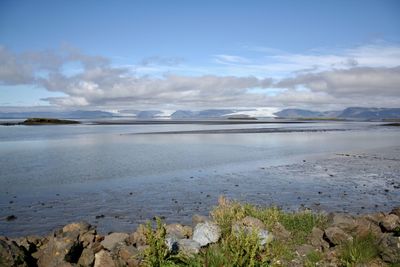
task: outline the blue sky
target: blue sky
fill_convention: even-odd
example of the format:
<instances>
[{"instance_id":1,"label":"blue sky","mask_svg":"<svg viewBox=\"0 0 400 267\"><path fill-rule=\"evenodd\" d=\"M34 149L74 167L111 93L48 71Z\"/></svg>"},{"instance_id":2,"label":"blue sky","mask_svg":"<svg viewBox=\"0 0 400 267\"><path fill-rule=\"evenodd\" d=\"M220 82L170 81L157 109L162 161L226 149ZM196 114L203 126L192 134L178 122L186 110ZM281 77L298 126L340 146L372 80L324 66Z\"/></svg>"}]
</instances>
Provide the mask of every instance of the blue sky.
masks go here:
<instances>
[{"instance_id":1,"label":"blue sky","mask_svg":"<svg viewBox=\"0 0 400 267\"><path fill-rule=\"evenodd\" d=\"M2 48L0 60L4 62L0 68L0 106L26 106L47 105L65 108L91 108L114 109L130 107L149 108L158 108L259 107L311 107L324 109L356 104L355 98L366 94L371 99L360 105L393 106L400 97L396 78L400 59L400 1L342 1L157 1L36 1L2 0L0 4L0 44ZM370 85L372 81L361 81L360 85L348 81L371 75L375 74L374 81L393 79L387 84L373 88L359 89L365 85ZM88 61L101 58L107 61L94 66L84 66ZM24 69L25 78L15 79L23 73L17 69Z\"/></svg>"}]
</instances>

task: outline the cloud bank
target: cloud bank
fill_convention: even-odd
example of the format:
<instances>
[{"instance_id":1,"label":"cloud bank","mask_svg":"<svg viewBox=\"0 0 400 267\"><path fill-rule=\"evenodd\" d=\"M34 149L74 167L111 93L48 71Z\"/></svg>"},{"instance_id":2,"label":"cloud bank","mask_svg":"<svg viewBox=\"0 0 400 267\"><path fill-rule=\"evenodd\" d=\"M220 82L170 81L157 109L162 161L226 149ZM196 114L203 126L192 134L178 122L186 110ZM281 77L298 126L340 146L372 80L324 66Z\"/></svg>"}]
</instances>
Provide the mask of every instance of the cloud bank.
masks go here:
<instances>
[{"instance_id":1,"label":"cloud bank","mask_svg":"<svg viewBox=\"0 0 400 267\"><path fill-rule=\"evenodd\" d=\"M135 68L127 66L115 66L108 58L84 54L74 48L64 48L57 51L43 51L16 53L0 46L0 85L34 85L52 92L61 92L66 96L45 98L52 105L63 107L110 108L132 107L137 108L185 108L194 109L232 107L236 108L247 107L313 107L321 109L327 109L351 106L386 106L397 107L400 102L400 47L388 46L378 52L377 46L367 46L345 51L342 55L327 54L309 55L300 55L283 53L279 55L263 55L267 62L255 63L255 60L239 56L225 55L214 56L216 63L229 69L240 69L243 75L219 75L215 72L198 75L185 75L181 73L164 73L160 75L145 75L135 72ZM137 66L152 66L157 65L176 66L185 61L180 58L151 57L143 59ZM286 75L282 77L273 74L279 68L286 69ZM254 71L259 75L253 76Z\"/></svg>"}]
</instances>

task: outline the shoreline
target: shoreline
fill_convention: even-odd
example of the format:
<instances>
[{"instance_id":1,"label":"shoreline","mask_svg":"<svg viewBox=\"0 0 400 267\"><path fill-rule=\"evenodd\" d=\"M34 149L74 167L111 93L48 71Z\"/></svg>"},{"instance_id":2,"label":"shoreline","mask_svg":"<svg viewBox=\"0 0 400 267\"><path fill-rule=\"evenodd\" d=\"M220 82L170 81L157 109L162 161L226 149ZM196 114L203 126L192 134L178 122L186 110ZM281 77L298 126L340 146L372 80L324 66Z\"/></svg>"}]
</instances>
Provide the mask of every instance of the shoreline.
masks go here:
<instances>
[{"instance_id":1,"label":"shoreline","mask_svg":"<svg viewBox=\"0 0 400 267\"><path fill-rule=\"evenodd\" d=\"M0 237L0 265L37 266L41 267L60 266L148 266L203 266L204 262L210 257L209 253L220 253L219 258L229 266L253 266L250 262L267 263L272 266L342 266L360 264L367 266L397 266L400 262L400 206L387 213L379 212L355 216L342 213L314 213L309 210L290 213L282 211L274 207L263 207L244 204L219 197L218 206L213 208L208 217L194 214L190 226L177 223L165 224L160 218L156 218L130 232L112 232L104 235L98 234L95 227L86 222L74 222L52 231L44 236L27 236L16 238ZM243 259L234 259L230 253L238 253L244 249ZM370 254L355 254L359 250L368 250ZM242 264L238 265L230 261L240 260ZM234 246L235 242L240 247Z\"/></svg>"}]
</instances>

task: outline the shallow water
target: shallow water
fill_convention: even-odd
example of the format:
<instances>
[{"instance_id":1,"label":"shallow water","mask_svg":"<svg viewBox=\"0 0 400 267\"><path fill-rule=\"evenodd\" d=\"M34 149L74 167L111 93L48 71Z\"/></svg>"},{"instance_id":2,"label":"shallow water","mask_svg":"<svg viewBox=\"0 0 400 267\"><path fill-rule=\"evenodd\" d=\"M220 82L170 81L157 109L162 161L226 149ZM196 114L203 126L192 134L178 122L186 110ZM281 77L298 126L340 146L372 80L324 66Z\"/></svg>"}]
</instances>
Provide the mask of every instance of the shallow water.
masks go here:
<instances>
[{"instance_id":1,"label":"shallow water","mask_svg":"<svg viewBox=\"0 0 400 267\"><path fill-rule=\"evenodd\" d=\"M80 125L31 127L27 126L0 127L0 235L10 235L43 234L66 223L83 219L96 224L101 232L133 230L137 224L158 215L165 216L168 221L190 222L192 213L207 213L219 195L224 194L234 198L259 204L276 204L288 209L297 209L302 205L329 210L343 210L353 212L377 210L400 203L399 192L390 187L390 179L398 182L400 170L398 161L377 160L372 158L350 158L359 161L350 162L349 158L335 154L365 151L369 156L377 154L396 159L400 157L397 149L400 132L398 128L376 127L374 123L325 122L318 123L287 125L275 124L219 125ZM138 133L218 129L256 128L258 127L276 127L316 129L346 129L350 131L228 134L129 134ZM353 186L373 179L377 192L364 188L369 198L358 196L359 192ZM330 197L323 194L314 195L317 186L330 193ZM4 218L12 213L18 219L8 223ZM343 203L343 187L349 188L345 196L353 195ZM334 176L327 175L328 168ZM386 186L391 189L388 194L385 190ZM96 219L99 214L106 217Z\"/></svg>"}]
</instances>

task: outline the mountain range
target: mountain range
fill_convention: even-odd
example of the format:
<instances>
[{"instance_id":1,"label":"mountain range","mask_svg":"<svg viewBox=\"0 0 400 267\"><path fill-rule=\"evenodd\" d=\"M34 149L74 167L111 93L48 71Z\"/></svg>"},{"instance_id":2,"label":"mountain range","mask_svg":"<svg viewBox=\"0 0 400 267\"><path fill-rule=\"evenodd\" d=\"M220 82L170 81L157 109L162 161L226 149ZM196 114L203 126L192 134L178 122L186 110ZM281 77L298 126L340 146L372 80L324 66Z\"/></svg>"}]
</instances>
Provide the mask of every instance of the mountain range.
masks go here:
<instances>
[{"instance_id":1,"label":"mountain range","mask_svg":"<svg viewBox=\"0 0 400 267\"><path fill-rule=\"evenodd\" d=\"M104 111L97 110L91 111L80 110L70 111L47 111L25 112L0 112L0 119L23 119L35 117L65 119L90 119L128 117L134 117L138 119L195 119L218 118L224 118L233 117L238 118L261 117L274 117L295 119L296 118L325 118L342 119L365 120L400 119L400 108L376 108L354 107L350 107L343 110L335 111L317 111L302 109L284 109L274 113L273 109L209 109L197 111L187 110L166 111L164 110L132 110Z\"/></svg>"},{"instance_id":2,"label":"mountain range","mask_svg":"<svg viewBox=\"0 0 400 267\"><path fill-rule=\"evenodd\" d=\"M336 118L340 119L369 120L395 119L400 119L400 108L376 108L354 107L350 107L340 111L327 111L323 112L307 110L303 109L285 109L278 112L274 113L277 117L286 118Z\"/></svg>"}]
</instances>

